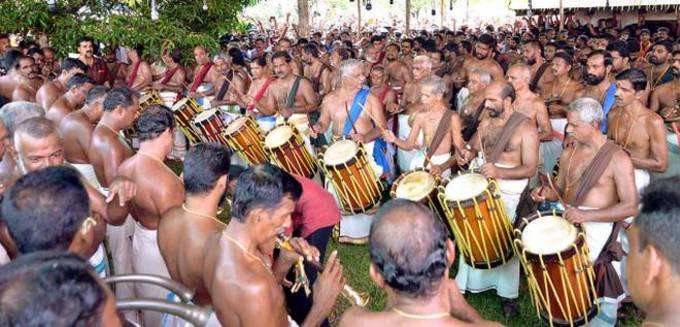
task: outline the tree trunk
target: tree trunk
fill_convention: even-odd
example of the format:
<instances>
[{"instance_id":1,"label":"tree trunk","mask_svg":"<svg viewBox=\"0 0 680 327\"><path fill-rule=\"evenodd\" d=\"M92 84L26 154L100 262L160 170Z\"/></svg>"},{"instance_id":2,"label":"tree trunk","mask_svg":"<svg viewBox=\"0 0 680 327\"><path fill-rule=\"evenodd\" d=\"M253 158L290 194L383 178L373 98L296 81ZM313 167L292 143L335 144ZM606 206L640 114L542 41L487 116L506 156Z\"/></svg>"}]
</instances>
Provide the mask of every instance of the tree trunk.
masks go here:
<instances>
[{"instance_id":1,"label":"tree trunk","mask_svg":"<svg viewBox=\"0 0 680 327\"><path fill-rule=\"evenodd\" d=\"M405 9L405 31L408 38L408 36L410 32L411 4L410 0L406 0Z\"/></svg>"},{"instance_id":2,"label":"tree trunk","mask_svg":"<svg viewBox=\"0 0 680 327\"><path fill-rule=\"evenodd\" d=\"M310 29L309 22L309 4L308 0L297 0L298 8L298 29L300 33L300 36L307 37L309 34Z\"/></svg>"}]
</instances>

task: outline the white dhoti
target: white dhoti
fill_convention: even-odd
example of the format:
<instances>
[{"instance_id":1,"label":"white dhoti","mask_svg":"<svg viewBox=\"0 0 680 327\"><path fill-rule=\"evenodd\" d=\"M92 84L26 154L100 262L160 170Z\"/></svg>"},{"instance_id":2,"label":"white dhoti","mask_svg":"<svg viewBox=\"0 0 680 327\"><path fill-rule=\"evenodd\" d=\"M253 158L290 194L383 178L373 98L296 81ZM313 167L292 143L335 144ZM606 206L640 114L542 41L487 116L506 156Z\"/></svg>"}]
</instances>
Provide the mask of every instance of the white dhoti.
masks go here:
<instances>
[{"instance_id":1,"label":"white dhoti","mask_svg":"<svg viewBox=\"0 0 680 327\"><path fill-rule=\"evenodd\" d=\"M0 246L0 266L2 266L10 262L10 259L8 254L5 248L1 245Z\"/></svg>"},{"instance_id":2,"label":"white dhoti","mask_svg":"<svg viewBox=\"0 0 680 327\"><path fill-rule=\"evenodd\" d=\"M108 262L104 248L104 247L101 243L97 249L95 253L88 259L88 263L92 266L96 274L101 278L105 278L109 275Z\"/></svg>"},{"instance_id":3,"label":"white dhoti","mask_svg":"<svg viewBox=\"0 0 680 327\"><path fill-rule=\"evenodd\" d=\"M94 169L91 164L85 164L67 163L76 169L90 184L92 186L97 190L103 193L104 189L101 185L98 180Z\"/></svg>"},{"instance_id":4,"label":"white dhoti","mask_svg":"<svg viewBox=\"0 0 680 327\"><path fill-rule=\"evenodd\" d=\"M635 184L639 194L641 194L645 187L649 185L650 181L650 174L647 170L641 169L634 169Z\"/></svg>"},{"instance_id":5,"label":"white dhoti","mask_svg":"<svg viewBox=\"0 0 680 327\"><path fill-rule=\"evenodd\" d=\"M170 276L165 263L160 252L157 241L157 231L148 229L137 222L136 221L132 241L132 258L133 272L137 274L149 274L169 278ZM144 283L136 283L135 288L138 297L162 299L166 298L167 290L161 287ZM159 326L161 322L161 313L147 311L143 313L143 319L145 326Z\"/></svg>"},{"instance_id":6,"label":"white dhoti","mask_svg":"<svg viewBox=\"0 0 680 327\"><path fill-rule=\"evenodd\" d=\"M108 225L106 235L108 250L111 254L112 260L111 264L112 275L116 275L129 274L133 273L132 264L132 237L134 230L134 219L129 215L123 224L119 226ZM134 287L131 283L119 283L115 285L115 296L120 299L136 298ZM130 321L135 322L139 321L136 311L124 311L125 318Z\"/></svg>"},{"instance_id":7,"label":"white dhoti","mask_svg":"<svg viewBox=\"0 0 680 327\"><path fill-rule=\"evenodd\" d=\"M515 256L504 264L500 266L490 269L476 269L466 264L464 260L459 260L459 268L455 279L459 286L462 292L468 291L475 293L483 292L491 289L495 289L498 296L511 299L518 298L519 294L519 273L520 263L518 257ZM498 180L499 191L507 214L511 224L514 222L516 208L519 203L521 195L528 183L528 179L522 179L520 180ZM504 168L512 168L507 166L497 164L495 165Z\"/></svg>"},{"instance_id":8,"label":"white dhoti","mask_svg":"<svg viewBox=\"0 0 680 327\"><path fill-rule=\"evenodd\" d=\"M409 170L412 170L422 168L430 169L432 164L439 165L443 164L448 161L451 157L451 153L446 153L437 155L433 155L428 166L429 167L424 167L425 159L425 151L418 151L411 162ZM451 169L446 169L448 170L443 171L441 175L442 178L448 178L451 174Z\"/></svg>"},{"instance_id":9,"label":"white dhoti","mask_svg":"<svg viewBox=\"0 0 680 327\"><path fill-rule=\"evenodd\" d=\"M555 119L550 119L551 126L553 130L553 140L540 143L539 150L541 163L540 164L541 172L548 173L552 172L557 162L562 151L562 141L563 135L567 122L567 118L559 118Z\"/></svg>"},{"instance_id":10,"label":"white dhoti","mask_svg":"<svg viewBox=\"0 0 680 327\"><path fill-rule=\"evenodd\" d=\"M397 164L399 168L402 172L408 171L411 165L411 162L416 154L418 150L404 151L406 150L397 149ZM410 115L402 114L398 114L398 133L397 137L403 140L407 139L410 133L412 128L409 124ZM422 143L422 139L420 136L417 143Z\"/></svg>"}]
</instances>

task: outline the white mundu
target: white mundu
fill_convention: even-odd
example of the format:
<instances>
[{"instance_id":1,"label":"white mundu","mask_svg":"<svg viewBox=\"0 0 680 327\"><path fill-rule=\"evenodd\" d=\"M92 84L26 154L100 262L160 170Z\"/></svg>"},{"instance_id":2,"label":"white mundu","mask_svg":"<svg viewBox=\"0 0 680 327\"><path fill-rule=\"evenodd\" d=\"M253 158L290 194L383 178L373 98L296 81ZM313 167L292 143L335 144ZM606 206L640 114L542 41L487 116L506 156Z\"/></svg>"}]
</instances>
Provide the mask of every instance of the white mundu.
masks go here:
<instances>
[{"instance_id":1,"label":"white mundu","mask_svg":"<svg viewBox=\"0 0 680 327\"><path fill-rule=\"evenodd\" d=\"M410 122L412 119L412 115L402 114L398 114L398 138L404 140L408 139L410 133L412 128ZM397 163L401 171L408 171L411 167L411 163L413 159L417 152L417 150L405 151L406 150L397 149ZM422 132L418 139L418 143L423 144Z\"/></svg>"}]
</instances>

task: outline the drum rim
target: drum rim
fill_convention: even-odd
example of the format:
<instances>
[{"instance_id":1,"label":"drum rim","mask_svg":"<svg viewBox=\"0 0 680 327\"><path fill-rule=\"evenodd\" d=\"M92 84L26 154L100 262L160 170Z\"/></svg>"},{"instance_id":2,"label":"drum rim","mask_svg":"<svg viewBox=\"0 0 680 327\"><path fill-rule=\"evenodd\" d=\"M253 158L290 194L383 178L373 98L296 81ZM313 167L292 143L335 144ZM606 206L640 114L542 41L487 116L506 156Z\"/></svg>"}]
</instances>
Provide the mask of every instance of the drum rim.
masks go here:
<instances>
[{"instance_id":1,"label":"drum rim","mask_svg":"<svg viewBox=\"0 0 680 327\"><path fill-rule=\"evenodd\" d=\"M230 126L236 122L236 121L243 120L243 122L242 126L245 126L250 118L249 116L242 116L233 120L224 128L223 133L227 136L228 136L232 135L241 130L241 128L236 129L230 132L229 130L230 130L229 126Z\"/></svg>"},{"instance_id":2,"label":"drum rim","mask_svg":"<svg viewBox=\"0 0 680 327\"><path fill-rule=\"evenodd\" d=\"M398 186L403 179L407 176L412 173L419 172L425 172L429 174L433 178L435 182L434 186L432 190L418 200L406 199L411 201L418 202L422 201L427 198L427 197L437 193L437 189L441 182L437 177L431 174L425 169L421 167L404 172L394 181L392 185L390 190L390 194L391 198L396 199L396 193Z\"/></svg>"},{"instance_id":3,"label":"drum rim","mask_svg":"<svg viewBox=\"0 0 680 327\"><path fill-rule=\"evenodd\" d=\"M561 219L565 211L557 210L545 210L543 211L539 211L527 217L524 217L516 220L514 229L513 230L513 239L517 241L518 250L522 253L526 254L527 261L534 262L540 262L542 258L544 263L558 263L561 255L561 259L569 259L575 255L577 249L581 249L585 244L585 239L582 235L583 229L580 225L574 225L577 231L577 235L571 246L558 252L550 254L537 254L526 250L522 241L521 238L522 233L525 227L534 220L542 216L559 216ZM576 248L572 245L575 244Z\"/></svg>"},{"instance_id":4,"label":"drum rim","mask_svg":"<svg viewBox=\"0 0 680 327\"><path fill-rule=\"evenodd\" d=\"M345 165L350 165L354 163L358 157L358 153L360 153L362 148L363 144L352 139L348 137L339 138L324 149L323 153L321 154L320 159L325 167L334 168ZM346 140L351 141L357 144L357 150L349 160L335 164L327 164L325 160L325 155L331 145L341 141L345 141Z\"/></svg>"},{"instance_id":5,"label":"drum rim","mask_svg":"<svg viewBox=\"0 0 680 327\"><path fill-rule=\"evenodd\" d=\"M457 203L460 203L461 207L464 208L468 207L474 204L475 201L479 202L487 200L487 192L483 191L483 192L475 196L468 199L458 201L446 199L446 188L453 178L448 178L440 184L443 189L440 193L443 195L444 201L445 199L448 205L452 204L457 205ZM487 177L488 184L487 189L493 198L498 198L501 196L495 192L497 188L495 183L492 183Z\"/></svg>"},{"instance_id":6,"label":"drum rim","mask_svg":"<svg viewBox=\"0 0 680 327\"><path fill-rule=\"evenodd\" d=\"M170 107L171 111L175 112L181 109L181 107L192 99L189 97L185 97L175 102L171 108Z\"/></svg>"},{"instance_id":7,"label":"drum rim","mask_svg":"<svg viewBox=\"0 0 680 327\"><path fill-rule=\"evenodd\" d=\"M573 320L573 324L566 320L560 319L554 319L556 318L550 319L547 314L547 313L539 308L539 315L545 322L552 323L553 326L565 327L570 326L580 326L585 325L587 316L587 322L591 322L599 312L598 306L593 303L590 303L590 307L587 311L585 315L577 318Z\"/></svg>"},{"instance_id":8,"label":"drum rim","mask_svg":"<svg viewBox=\"0 0 680 327\"><path fill-rule=\"evenodd\" d=\"M265 148L271 150L277 149L282 147L288 143L296 134L296 129L295 127L288 124L287 124L276 126L270 130L264 135L263 146ZM271 133L277 129L281 128L282 127L286 127L290 129L291 133L290 137L280 144L276 146L270 147L267 143L267 139L270 135Z\"/></svg>"},{"instance_id":9,"label":"drum rim","mask_svg":"<svg viewBox=\"0 0 680 327\"><path fill-rule=\"evenodd\" d=\"M217 109L213 108L208 108L210 109L201 110L203 111L197 113L192 117L192 121L194 121L194 123L200 123L216 115ZM201 115L205 115L205 117L201 117L204 119L198 120L199 119ZM208 115L205 114L207 113L211 113L212 111L212 114Z\"/></svg>"}]
</instances>

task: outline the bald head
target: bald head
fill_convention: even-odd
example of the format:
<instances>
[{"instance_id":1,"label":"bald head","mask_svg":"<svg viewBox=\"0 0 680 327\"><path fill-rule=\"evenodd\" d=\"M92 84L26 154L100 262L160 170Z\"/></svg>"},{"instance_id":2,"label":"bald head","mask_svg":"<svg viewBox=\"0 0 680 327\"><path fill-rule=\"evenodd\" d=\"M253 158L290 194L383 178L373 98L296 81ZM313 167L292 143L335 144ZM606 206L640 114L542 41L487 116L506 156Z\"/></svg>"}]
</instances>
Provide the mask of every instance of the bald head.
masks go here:
<instances>
[{"instance_id":1,"label":"bald head","mask_svg":"<svg viewBox=\"0 0 680 327\"><path fill-rule=\"evenodd\" d=\"M531 71L528 65L521 63L513 65L509 68L507 75L510 82L514 80L520 80L524 81L528 83L531 77Z\"/></svg>"},{"instance_id":2,"label":"bald head","mask_svg":"<svg viewBox=\"0 0 680 327\"><path fill-rule=\"evenodd\" d=\"M369 247L372 263L374 267L388 286L401 295L412 298L423 297L427 298L434 295L442 279L446 277L447 267L447 259L446 246L447 232L429 209L418 203L397 198L386 203L377 213L371 227Z\"/></svg>"},{"instance_id":3,"label":"bald head","mask_svg":"<svg viewBox=\"0 0 680 327\"><path fill-rule=\"evenodd\" d=\"M510 83L503 81L494 81L486 88L484 93L485 107L488 111L490 116L495 118L501 115L506 110L511 107L512 103L515 99L515 91Z\"/></svg>"}]
</instances>

